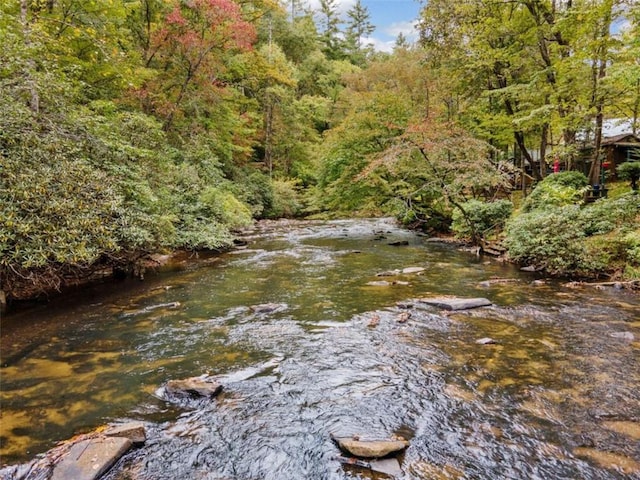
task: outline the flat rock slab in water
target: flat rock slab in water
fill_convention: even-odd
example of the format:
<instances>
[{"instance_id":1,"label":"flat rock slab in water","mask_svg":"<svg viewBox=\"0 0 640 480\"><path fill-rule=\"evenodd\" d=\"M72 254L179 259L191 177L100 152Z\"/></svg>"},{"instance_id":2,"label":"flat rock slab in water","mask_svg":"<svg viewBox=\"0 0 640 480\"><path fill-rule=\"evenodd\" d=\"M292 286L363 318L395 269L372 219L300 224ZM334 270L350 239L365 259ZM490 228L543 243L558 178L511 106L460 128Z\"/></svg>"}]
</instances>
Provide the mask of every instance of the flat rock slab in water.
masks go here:
<instances>
[{"instance_id":1,"label":"flat rock slab in water","mask_svg":"<svg viewBox=\"0 0 640 480\"><path fill-rule=\"evenodd\" d=\"M55 465L51 480L94 480L98 478L102 475L132 446L132 442L128 438L112 437L102 437L81 441L72 446L68 452L57 465Z\"/></svg>"},{"instance_id":2,"label":"flat rock slab in water","mask_svg":"<svg viewBox=\"0 0 640 480\"><path fill-rule=\"evenodd\" d=\"M484 298L456 298L439 297L435 298L426 298L420 299L420 302L448 310L454 311L471 309L480 307L491 306L492 302Z\"/></svg>"},{"instance_id":3,"label":"flat rock slab in water","mask_svg":"<svg viewBox=\"0 0 640 480\"><path fill-rule=\"evenodd\" d=\"M341 463L347 465L351 465L372 470L374 472L381 473L394 478L401 475L402 473L398 460L394 458L367 461L355 458L343 457L337 457L337 460Z\"/></svg>"},{"instance_id":4,"label":"flat rock slab in water","mask_svg":"<svg viewBox=\"0 0 640 480\"><path fill-rule=\"evenodd\" d=\"M407 267L402 270L403 275L404 274L413 274L422 272L426 269L422 267Z\"/></svg>"},{"instance_id":5,"label":"flat rock slab in water","mask_svg":"<svg viewBox=\"0 0 640 480\"><path fill-rule=\"evenodd\" d=\"M216 395L221 391L223 387L211 377L207 376L201 376L199 377L194 377L181 380L172 380L168 381L165 387L166 393L171 396L189 396L212 397Z\"/></svg>"},{"instance_id":6,"label":"flat rock slab in water","mask_svg":"<svg viewBox=\"0 0 640 480\"><path fill-rule=\"evenodd\" d=\"M409 442L402 440L377 440L367 441L355 439L351 437L334 437L334 440L342 450L347 452L357 457L366 458L380 458L395 453L399 452L405 449L409 446Z\"/></svg>"},{"instance_id":7,"label":"flat rock slab in water","mask_svg":"<svg viewBox=\"0 0 640 480\"><path fill-rule=\"evenodd\" d=\"M142 422L130 422L124 424L114 425L106 429L103 434L109 437L118 437L127 438L135 444L140 444L146 442L146 433L144 425Z\"/></svg>"}]
</instances>

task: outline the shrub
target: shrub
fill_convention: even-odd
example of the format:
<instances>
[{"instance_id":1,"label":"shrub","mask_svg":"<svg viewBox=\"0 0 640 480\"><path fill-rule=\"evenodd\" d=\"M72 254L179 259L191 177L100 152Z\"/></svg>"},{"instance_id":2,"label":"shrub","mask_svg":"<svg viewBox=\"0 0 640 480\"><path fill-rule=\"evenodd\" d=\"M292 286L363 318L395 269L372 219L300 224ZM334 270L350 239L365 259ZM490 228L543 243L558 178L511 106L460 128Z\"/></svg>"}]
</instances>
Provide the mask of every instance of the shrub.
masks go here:
<instances>
[{"instance_id":1,"label":"shrub","mask_svg":"<svg viewBox=\"0 0 640 480\"><path fill-rule=\"evenodd\" d=\"M275 180L273 183L274 201L271 210L267 213L269 217L279 218L282 217L292 218L300 215L302 211L302 202L297 188L298 186L296 180Z\"/></svg>"},{"instance_id":2,"label":"shrub","mask_svg":"<svg viewBox=\"0 0 640 480\"><path fill-rule=\"evenodd\" d=\"M199 200L204 204L206 212L211 218L216 220L232 229L236 229L250 225L252 221L251 212L247 206L236 198L232 193L223 189L215 187L207 187L203 192Z\"/></svg>"},{"instance_id":3,"label":"shrub","mask_svg":"<svg viewBox=\"0 0 640 480\"><path fill-rule=\"evenodd\" d=\"M507 200L501 200L493 202L484 202L477 200L470 200L462 205L464 212L458 209L453 212L453 219L451 228L458 238L479 238L484 236L498 228L503 228L505 223L510 216L513 210L513 204Z\"/></svg>"},{"instance_id":4,"label":"shrub","mask_svg":"<svg viewBox=\"0 0 640 480\"><path fill-rule=\"evenodd\" d=\"M623 227L632 223L640 211L640 198L636 195L632 194L628 194L615 199L611 199L603 198L584 208L581 212L581 227L587 236L607 233L619 227Z\"/></svg>"},{"instance_id":5,"label":"shrub","mask_svg":"<svg viewBox=\"0 0 640 480\"><path fill-rule=\"evenodd\" d=\"M248 169L236 171L233 179L234 183L231 187L234 194L237 198L247 204L254 218L265 218L272 208L275 200L274 188L272 182L268 176L258 171L252 171Z\"/></svg>"},{"instance_id":6,"label":"shrub","mask_svg":"<svg viewBox=\"0 0 640 480\"><path fill-rule=\"evenodd\" d=\"M632 190L637 191L638 189L637 182L640 178L640 161L634 161L632 162L625 162L618 166L616 170L618 175L621 179L630 181Z\"/></svg>"},{"instance_id":7,"label":"shrub","mask_svg":"<svg viewBox=\"0 0 640 480\"><path fill-rule=\"evenodd\" d=\"M637 227L637 220L640 213L640 199L635 194L629 194L616 199L602 199L584 208L575 205L560 207L550 207L544 211L540 209L521 214L509 221L505 229L506 237L505 242L511 258L517 262L532 264L545 268L551 273L590 275L617 272L629 277L640 265L640 233Z\"/></svg>"},{"instance_id":8,"label":"shrub","mask_svg":"<svg viewBox=\"0 0 640 480\"><path fill-rule=\"evenodd\" d=\"M640 230L629 232L629 233L622 238L625 248L625 252L628 262L640 267Z\"/></svg>"},{"instance_id":9,"label":"shrub","mask_svg":"<svg viewBox=\"0 0 640 480\"><path fill-rule=\"evenodd\" d=\"M551 185L559 185L572 188L576 190L580 190L588 185L588 179L583 173L576 171L566 171L547 176L540 184Z\"/></svg>"},{"instance_id":10,"label":"shrub","mask_svg":"<svg viewBox=\"0 0 640 480\"><path fill-rule=\"evenodd\" d=\"M536 187L523 203L522 208L524 212L529 212L536 209L554 206L558 207L581 203L588 184L588 180L581 172L569 171L555 174L548 176L536 186Z\"/></svg>"},{"instance_id":11,"label":"shrub","mask_svg":"<svg viewBox=\"0 0 640 480\"><path fill-rule=\"evenodd\" d=\"M505 243L511 258L516 262L540 266L552 273L565 273L579 271L583 264L583 246L584 232L580 227L580 211L578 206L566 206L545 211L536 210L516 216L507 223L505 229L506 236Z\"/></svg>"}]
</instances>

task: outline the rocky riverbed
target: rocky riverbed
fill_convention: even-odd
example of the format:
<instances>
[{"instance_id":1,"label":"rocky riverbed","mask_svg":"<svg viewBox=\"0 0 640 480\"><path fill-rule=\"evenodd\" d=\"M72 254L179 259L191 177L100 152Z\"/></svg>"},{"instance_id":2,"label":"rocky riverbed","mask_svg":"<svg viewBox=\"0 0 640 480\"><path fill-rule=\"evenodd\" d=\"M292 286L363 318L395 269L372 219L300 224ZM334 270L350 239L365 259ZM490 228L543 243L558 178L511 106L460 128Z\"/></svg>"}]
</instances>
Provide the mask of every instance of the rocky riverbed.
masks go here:
<instances>
[{"instance_id":1,"label":"rocky riverbed","mask_svg":"<svg viewBox=\"0 0 640 480\"><path fill-rule=\"evenodd\" d=\"M263 480L378 478L558 478L625 479L640 475L639 362L640 302L635 294L613 288L570 287L446 245L430 243L386 219L329 222L271 223L246 234L246 247L220 257L216 262L198 263L197 259L178 270L68 305L53 305L3 324L1 447L3 462L24 466L74 434L90 435L104 423L143 422L147 439L143 446L130 449L103 477L112 480L156 480L181 478ZM406 442L407 447L380 459L362 457L341 449L334 439L347 437L356 442ZM184 395L166 394L171 381L201 380ZM484 299L476 308L460 310L454 300ZM223 387L199 396L192 393L214 381Z\"/></svg>"}]
</instances>

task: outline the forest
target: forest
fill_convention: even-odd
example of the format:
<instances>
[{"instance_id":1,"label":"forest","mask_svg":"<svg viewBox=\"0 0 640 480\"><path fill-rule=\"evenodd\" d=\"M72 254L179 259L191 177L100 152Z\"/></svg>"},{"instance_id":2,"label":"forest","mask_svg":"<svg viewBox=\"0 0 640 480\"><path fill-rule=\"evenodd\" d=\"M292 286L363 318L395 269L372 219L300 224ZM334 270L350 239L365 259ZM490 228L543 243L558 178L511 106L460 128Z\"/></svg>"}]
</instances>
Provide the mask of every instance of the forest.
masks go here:
<instances>
[{"instance_id":1,"label":"forest","mask_svg":"<svg viewBox=\"0 0 640 480\"><path fill-rule=\"evenodd\" d=\"M640 3L634 0L432 0L424 3L417 24L419 39L413 43L400 34L392 53L378 52L361 40L373 31L367 7L359 0L342 15L335 0L322 0L316 12L299 0L5 0L0 7L0 285L4 301L32 298L108 270L132 275L149 254L179 250L224 250L233 244L234 233L257 219L289 217L332 218L356 216L394 216L407 225L431 233L450 233L478 245L499 244L510 260L558 275L634 282L640 279L640 204L636 182L640 174L640 150L632 148L625 162L612 166L603 160L603 125L610 119L626 119L634 136L640 126ZM608 196L585 204L585 194L607 182Z\"/></svg>"}]
</instances>

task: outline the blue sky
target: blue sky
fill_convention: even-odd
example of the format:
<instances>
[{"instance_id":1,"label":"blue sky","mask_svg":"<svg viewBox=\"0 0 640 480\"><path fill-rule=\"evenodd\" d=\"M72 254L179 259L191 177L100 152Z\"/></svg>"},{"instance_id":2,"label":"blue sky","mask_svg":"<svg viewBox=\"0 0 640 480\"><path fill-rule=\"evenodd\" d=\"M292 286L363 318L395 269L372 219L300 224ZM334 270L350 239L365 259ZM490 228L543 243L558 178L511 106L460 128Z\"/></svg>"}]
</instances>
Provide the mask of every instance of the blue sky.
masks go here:
<instances>
[{"instance_id":1,"label":"blue sky","mask_svg":"<svg viewBox=\"0 0 640 480\"><path fill-rule=\"evenodd\" d=\"M412 41L416 39L415 22L422 6L421 3L415 0L361 0L363 5L367 7L371 15L371 23L376 26L376 30L372 35L374 45L377 49L390 51L394 44L397 36L401 32Z\"/></svg>"},{"instance_id":2,"label":"blue sky","mask_svg":"<svg viewBox=\"0 0 640 480\"><path fill-rule=\"evenodd\" d=\"M397 35L401 32L411 40L415 40L416 36L414 25L422 5L418 0L361 0L362 4L367 8L371 16L371 23L376 26L376 29L369 39L363 39L369 43L373 44L377 50L386 51L391 51L395 42ZM346 12L349 8L355 4L356 0L336 0L342 13ZM314 10L318 10L319 0L309 0L309 4Z\"/></svg>"}]
</instances>

